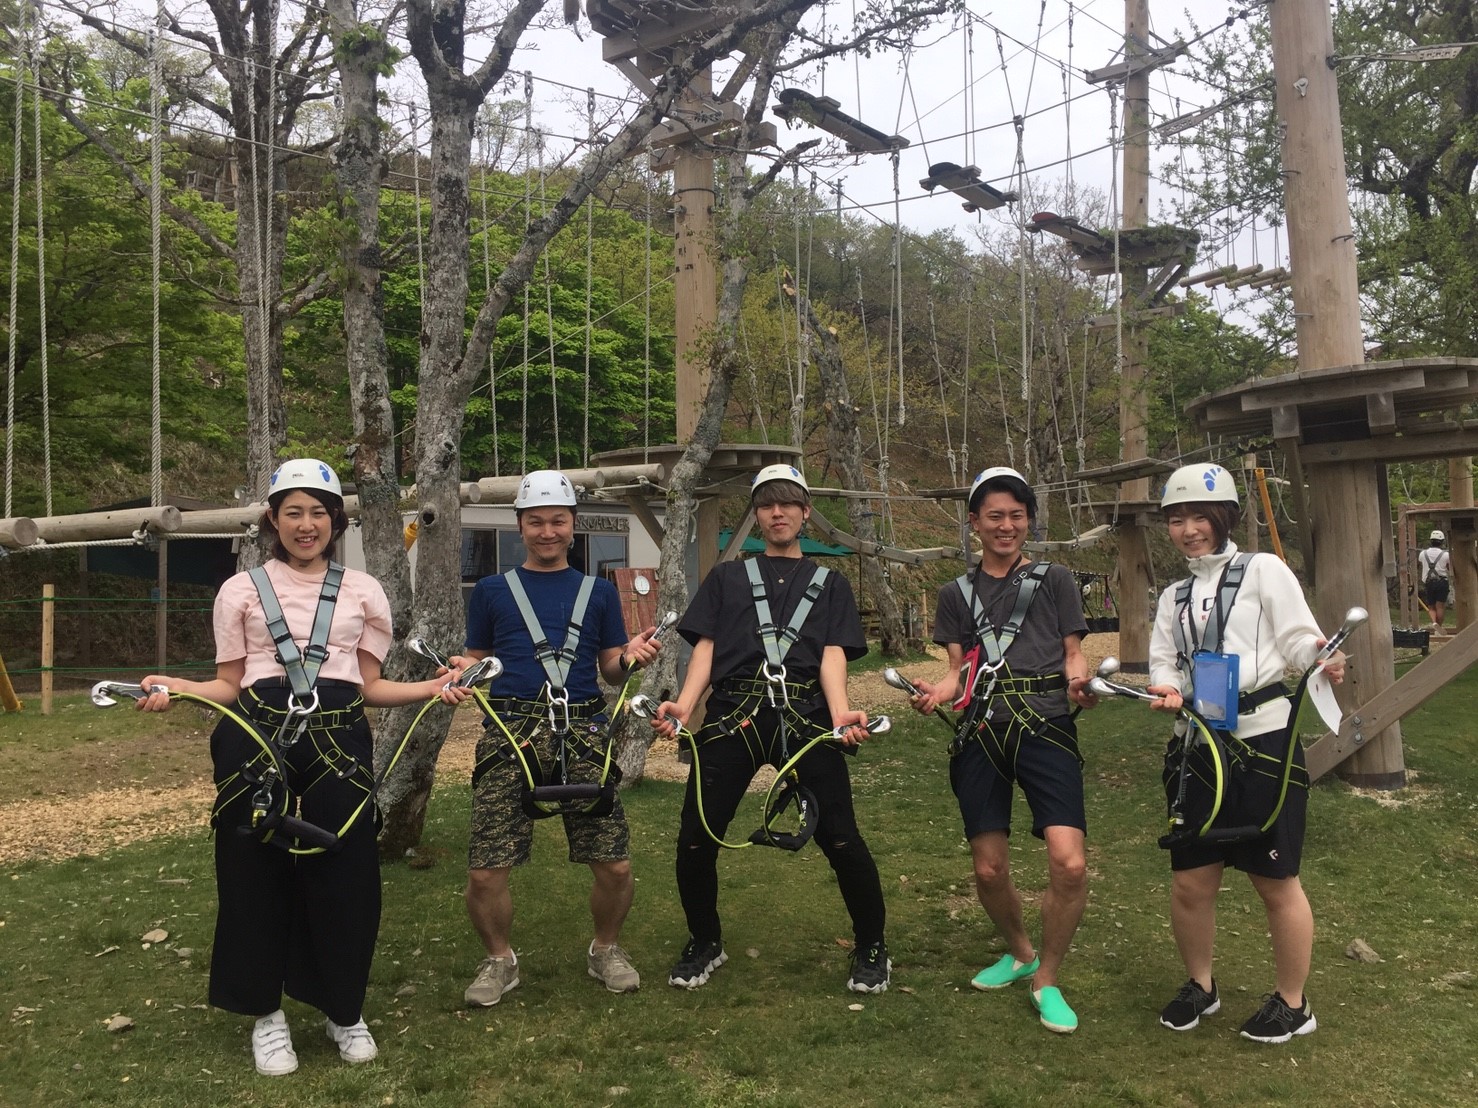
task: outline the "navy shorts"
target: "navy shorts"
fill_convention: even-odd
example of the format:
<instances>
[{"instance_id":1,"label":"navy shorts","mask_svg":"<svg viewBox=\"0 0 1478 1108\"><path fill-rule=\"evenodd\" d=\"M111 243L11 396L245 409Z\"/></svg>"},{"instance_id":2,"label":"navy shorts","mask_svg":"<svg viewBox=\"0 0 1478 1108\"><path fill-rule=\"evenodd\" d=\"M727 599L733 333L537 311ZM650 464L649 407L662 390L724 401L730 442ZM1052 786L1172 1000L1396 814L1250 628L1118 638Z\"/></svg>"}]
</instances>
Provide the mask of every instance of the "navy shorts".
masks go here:
<instances>
[{"instance_id":1,"label":"navy shorts","mask_svg":"<svg viewBox=\"0 0 1478 1108\"><path fill-rule=\"evenodd\" d=\"M1448 578L1432 577L1422 587L1424 600L1429 605L1448 602L1450 593L1450 584Z\"/></svg>"},{"instance_id":2,"label":"navy shorts","mask_svg":"<svg viewBox=\"0 0 1478 1108\"><path fill-rule=\"evenodd\" d=\"M1070 717L1061 716L1042 721L1032 730L1015 723L987 727L950 761L950 781L959 804L967 839L992 831L1010 832L1013 785L1019 783L1033 815L1032 834L1043 839L1045 827L1066 825L1087 832L1081 757L1077 745L1075 727Z\"/></svg>"},{"instance_id":3,"label":"navy shorts","mask_svg":"<svg viewBox=\"0 0 1478 1108\"><path fill-rule=\"evenodd\" d=\"M1233 843L1190 842L1170 849L1172 871L1189 870L1215 864L1227 865L1251 874L1278 879L1294 877L1299 873L1307 817L1308 779L1302 747L1294 739L1293 766L1281 812L1269 831L1256 838ZM1262 824L1273 810L1283 789L1283 765L1289 739L1285 729L1243 739L1253 752L1245 768L1228 771L1222 806L1213 827L1220 828ZM1208 812L1214 795L1213 776L1201 771L1206 764L1204 757L1193 751L1193 771L1188 782L1185 809L1191 820ZM1163 776L1168 801L1172 801L1178 788L1181 740L1176 738L1167 750Z\"/></svg>"}]
</instances>

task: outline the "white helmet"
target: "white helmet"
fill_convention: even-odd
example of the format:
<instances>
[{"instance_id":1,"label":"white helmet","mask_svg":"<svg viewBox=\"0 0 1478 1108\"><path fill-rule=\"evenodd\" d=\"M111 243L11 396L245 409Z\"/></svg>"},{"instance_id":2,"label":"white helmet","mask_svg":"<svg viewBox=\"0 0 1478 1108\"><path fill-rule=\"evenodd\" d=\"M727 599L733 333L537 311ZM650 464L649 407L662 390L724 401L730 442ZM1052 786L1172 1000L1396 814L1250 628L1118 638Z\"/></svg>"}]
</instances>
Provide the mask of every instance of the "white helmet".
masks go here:
<instances>
[{"instance_id":1,"label":"white helmet","mask_svg":"<svg viewBox=\"0 0 1478 1108\"><path fill-rule=\"evenodd\" d=\"M1030 488L1029 484L1021 473L1013 468L1005 466L998 466L985 469L975 477L971 485L970 492L967 502L973 502L977 491L988 481L997 478L1004 477L1013 478Z\"/></svg>"},{"instance_id":2,"label":"white helmet","mask_svg":"<svg viewBox=\"0 0 1478 1108\"><path fill-rule=\"evenodd\" d=\"M810 488L806 479L799 469L788 464L781 463L767 466L761 469L754 477L751 487L751 498L762 485L779 480L789 481L799 486L809 494Z\"/></svg>"},{"instance_id":3,"label":"white helmet","mask_svg":"<svg viewBox=\"0 0 1478 1108\"><path fill-rule=\"evenodd\" d=\"M541 470L527 474L520 483L514 502L515 509L555 506L575 507L577 501L575 489L563 473L550 470Z\"/></svg>"},{"instance_id":4,"label":"white helmet","mask_svg":"<svg viewBox=\"0 0 1478 1108\"><path fill-rule=\"evenodd\" d=\"M326 492L342 501L343 495L340 481L334 470L321 460L310 458L300 458L282 463L272 475L268 493L269 498L294 489L301 489Z\"/></svg>"},{"instance_id":5,"label":"white helmet","mask_svg":"<svg viewBox=\"0 0 1478 1108\"><path fill-rule=\"evenodd\" d=\"M1435 529L1431 532L1430 541L1442 542L1445 541L1445 535L1443 531L1439 529Z\"/></svg>"},{"instance_id":6,"label":"white helmet","mask_svg":"<svg viewBox=\"0 0 1478 1108\"><path fill-rule=\"evenodd\" d=\"M1208 463L1201 463L1182 467L1174 471L1167 480L1161 501L1161 508L1183 503L1206 503L1229 502L1240 507L1239 495L1231 473L1220 465Z\"/></svg>"}]
</instances>

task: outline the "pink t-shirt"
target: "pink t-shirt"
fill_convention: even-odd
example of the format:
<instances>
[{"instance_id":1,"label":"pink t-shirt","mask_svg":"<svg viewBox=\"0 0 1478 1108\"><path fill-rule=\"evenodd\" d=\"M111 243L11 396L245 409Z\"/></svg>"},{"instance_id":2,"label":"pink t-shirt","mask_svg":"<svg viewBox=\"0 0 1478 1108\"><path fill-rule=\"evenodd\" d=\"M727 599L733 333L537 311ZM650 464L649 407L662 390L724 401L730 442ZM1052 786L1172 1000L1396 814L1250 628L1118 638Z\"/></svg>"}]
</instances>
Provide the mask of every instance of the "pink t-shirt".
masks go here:
<instances>
[{"instance_id":1,"label":"pink t-shirt","mask_svg":"<svg viewBox=\"0 0 1478 1108\"><path fill-rule=\"evenodd\" d=\"M346 568L332 621L328 643L328 656L318 673L321 678L363 683L356 652L363 650L383 661L393 639L388 602L379 583L366 573ZM248 573L242 571L226 581L215 598L213 621L217 663L246 659L243 688L265 678L286 676L284 667L275 660L275 646L269 634L257 590ZM309 642L325 569L306 574L274 558L266 563L267 572L288 626L301 652Z\"/></svg>"}]
</instances>

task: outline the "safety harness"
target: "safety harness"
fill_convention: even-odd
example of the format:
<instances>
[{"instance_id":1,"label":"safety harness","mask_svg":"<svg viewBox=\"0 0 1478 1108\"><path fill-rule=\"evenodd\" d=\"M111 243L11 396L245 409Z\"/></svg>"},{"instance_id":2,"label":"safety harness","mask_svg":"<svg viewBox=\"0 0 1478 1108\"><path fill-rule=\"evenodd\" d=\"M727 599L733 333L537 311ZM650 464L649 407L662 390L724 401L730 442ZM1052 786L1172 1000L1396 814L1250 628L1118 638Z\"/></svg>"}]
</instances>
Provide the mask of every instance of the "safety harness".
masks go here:
<instances>
[{"instance_id":1,"label":"safety harness","mask_svg":"<svg viewBox=\"0 0 1478 1108\"><path fill-rule=\"evenodd\" d=\"M1305 672L1292 696L1292 707L1282 735L1286 753L1280 758L1259 751L1227 729L1216 726L1188 704L1181 712L1187 724L1178 754L1176 794L1169 802L1169 831L1158 841L1161 847L1170 848L1194 841L1229 844L1257 838L1270 829L1279 817L1292 781L1297 740L1294 731L1309 678L1317 666ZM1198 637L1192 608L1193 576L1176 585L1174 634L1177 648L1177 669L1193 675L1195 655L1203 651L1220 654L1228 618L1254 553L1240 551L1227 562L1217 583L1215 597L1204 631ZM1222 807L1230 775L1244 772L1277 777L1280 781L1279 796L1268 817L1259 824L1227 828L1213 827ZM1237 695L1236 710L1239 718L1276 699L1290 697L1289 689L1281 681ZM1185 813L1188 782L1193 773L1213 792L1210 810L1204 819L1193 819Z\"/></svg>"},{"instance_id":2,"label":"safety harness","mask_svg":"<svg viewBox=\"0 0 1478 1108\"><path fill-rule=\"evenodd\" d=\"M981 739L998 706L1008 709L1011 722L1041 723L1040 716L1030 708L1024 697L1067 690L1067 680L1063 673L1012 676L1006 655L1020 632L1052 563L1032 562L1016 576L1017 588L1010 614L998 631L992 623L977 593L975 580L968 572L954 580L970 612L977 642L964 656L962 694L951 706L960 713L949 751L952 756L961 754L971 739ZM995 756L987 744L987 753Z\"/></svg>"},{"instance_id":3,"label":"safety harness","mask_svg":"<svg viewBox=\"0 0 1478 1108\"><path fill-rule=\"evenodd\" d=\"M220 786L213 819L242 791L252 788L250 824L237 829L265 843L270 842L298 855L335 849L371 801L379 784L371 769L341 748L333 736L334 728L353 723L360 715L358 704L330 712L321 710L317 675L329 655L327 644L345 570L343 566L331 560L321 586L308 643L300 649L290 630L265 566L250 570L277 661L283 666L290 691L285 710L269 706L252 689L244 690L241 704L250 696L254 702L248 714L270 726L270 738L232 711L206 701L239 724L261 749ZM289 751L307 735L315 748L310 764L321 764L322 770L301 789L305 792L329 774L343 780L355 779L366 794L337 832L328 832L293 816L298 800L287 780Z\"/></svg>"},{"instance_id":4,"label":"safety harness","mask_svg":"<svg viewBox=\"0 0 1478 1108\"><path fill-rule=\"evenodd\" d=\"M505 741L474 767L472 782L474 789L496 759L518 764L524 777L520 806L530 818L544 818L560 814L605 815L612 810L622 773L614 760L609 721L604 731L594 720L606 706L601 698L571 706L566 682L578 653L583 627L596 580L588 574L582 577L560 647L552 647L515 569L503 576L532 640L534 655L547 676L539 700L529 701L507 698L495 702L475 693L492 726L502 731ZM530 737L540 722L547 722L554 744L555 766L547 773ZM572 782L569 778L571 758L600 763L602 773L596 782ZM588 737L577 737L573 729L575 723L581 724Z\"/></svg>"},{"instance_id":5,"label":"safety harness","mask_svg":"<svg viewBox=\"0 0 1478 1108\"><path fill-rule=\"evenodd\" d=\"M814 836L819 821L819 805L812 791L799 783L799 761L819 743L837 740L833 730L818 727L804 713L814 706L817 694L815 682L791 682L785 662L825 587L831 570L809 563L813 569L796 606L783 626L777 627L758 563L754 558L744 563L765 657L754 678L740 677L726 678L715 689L738 706L703 729L708 735L702 740L685 729L678 730L692 751L695 800L701 826L712 841L725 849L740 849L759 844L797 852ZM755 715L766 707L773 711L777 724L779 755L776 777L765 797L763 823L743 843L728 842L710 828L703 807L700 746L720 736L742 736L751 755L754 773L769 760L763 739L756 732ZM778 826L790 808L794 809L795 830L785 831ZM799 730L806 740L791 753L792 730Z\"/></svg>"},{"instance_id":6,"label":"safety harness","mask_svg":"<svg viewBox=\"0 0 1478 1108\"><path fill-rule=\"evenodd\" d=\"M1194 657L1198 651L1220 653L1223 645L1225 621L1245 578L1248 566L1255 554L1248 552L1239 552L1228 561L1218 581L1215 600L1203 634L1197 635L1192 604L1194 577L1186 578L1177 585L1174 600L1176 607L1174 630L1177 648L1176 666L1184 673L1192 674ZM1290 695L1290 690L1280 681L1240 694L1237 698L1237 716L1243 716L1273 700Z\"/></svg>"}]
</instances>

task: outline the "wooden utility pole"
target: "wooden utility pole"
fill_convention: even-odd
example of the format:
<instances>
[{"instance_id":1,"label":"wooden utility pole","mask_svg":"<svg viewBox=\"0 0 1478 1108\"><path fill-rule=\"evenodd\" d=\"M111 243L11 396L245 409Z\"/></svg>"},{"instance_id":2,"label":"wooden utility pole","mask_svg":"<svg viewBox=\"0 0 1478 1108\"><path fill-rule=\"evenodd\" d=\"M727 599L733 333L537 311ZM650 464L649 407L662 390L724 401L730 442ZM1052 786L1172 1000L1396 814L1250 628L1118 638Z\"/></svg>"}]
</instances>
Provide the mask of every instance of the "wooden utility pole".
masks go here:
<instances>
[{"instance_id":1,"label":"wooden utility pole","mask_svg":"<svg viewBox=\"0 0 1478 1108\"><path fill-rule=\"evenodd\" d=\"M1335 53L1330 15L1326 0L1278 0L1270 9L1277 111L1283 135L1283 162L1299 371L1361 364L1364 360L1353 233L1349 205L1336 76L1328 61ZM1324 628L1337 627L1349 606L1365 606L1371 617L1345 645L1353 663L1340 700L1347 710L1370 699L1395 682L1386 579L1395 573L1385 554L1389 518L1376 461L1305 464L1312 521L1299 521L1314 528L1314 572L1317 617ZM1354 785L1390 789L1406 783L1399 724L1367 737L1340 772Z\"/></svg>"},{"instance_id":2,"label":"wooden utility pole","mask_svg":"<svg viewBox=\"0 0 1478 1108\"><path fill-rule=\"evenodd\" d=\"M1149 29L1149 0L1125 0L1125 58L1130 67L1124 83L1123 126L1123 178L1121 230L1135 230L1147 227L1150 177L1148 92L1151 67L1144 63ZM1132 517L1117 529L1120 627L1119 653L1126 671L1147 672L1151 617L1150 596L1153 586L1147 529ZM1147 397L1144 388L1148 343L1140 326L1124 327L1120 375L1121 460L1126 464L1146 458ZM1140 264L1121 268L1121 302L1124 313L1131 316L1140 305L1148 282L1146 268ZM1122 484L1120 498L1130 502L1146 502L1150 497L1149 479L1141 477Z\"/></svg>"}]
</instances>

